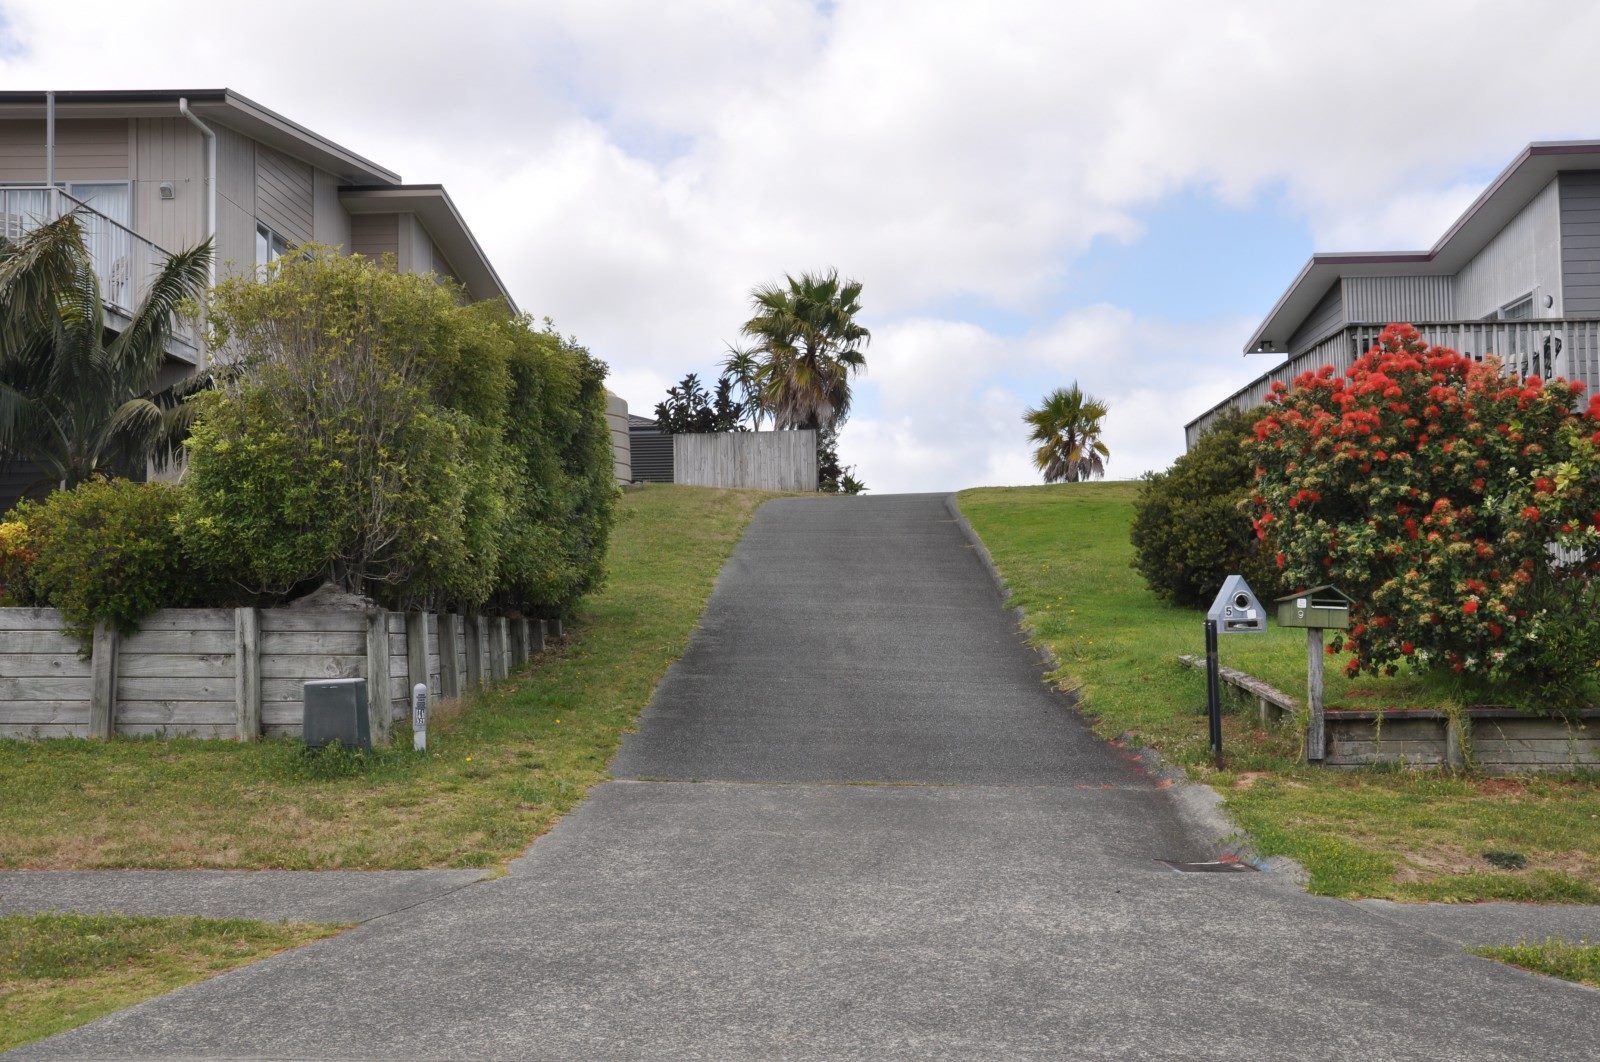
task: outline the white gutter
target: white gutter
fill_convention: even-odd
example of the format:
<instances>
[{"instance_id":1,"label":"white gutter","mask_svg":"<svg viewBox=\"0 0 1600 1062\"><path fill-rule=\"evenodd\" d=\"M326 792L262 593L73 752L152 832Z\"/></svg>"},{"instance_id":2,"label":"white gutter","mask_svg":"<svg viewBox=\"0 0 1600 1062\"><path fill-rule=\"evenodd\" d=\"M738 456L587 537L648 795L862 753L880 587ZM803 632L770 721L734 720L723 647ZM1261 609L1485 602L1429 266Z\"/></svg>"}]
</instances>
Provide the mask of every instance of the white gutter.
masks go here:
<instances>
[{"instance_id":1,"label":"white gutter","mask_svg":"<svg viewBox=\"0 0 1600 1062\"><path fill-rule=\"evenodd\" d=\"M206 238L212 242L212 252L208 268L208 288L216 285L217 183L217 159L215 134L208 126L195 116L189 108L186 98L180 98L178 105L179 112L197 128L206 141ZM206 346L204 336L199 343L198 358L199 368L206 368Z\"/></svg>"}]
</instances>

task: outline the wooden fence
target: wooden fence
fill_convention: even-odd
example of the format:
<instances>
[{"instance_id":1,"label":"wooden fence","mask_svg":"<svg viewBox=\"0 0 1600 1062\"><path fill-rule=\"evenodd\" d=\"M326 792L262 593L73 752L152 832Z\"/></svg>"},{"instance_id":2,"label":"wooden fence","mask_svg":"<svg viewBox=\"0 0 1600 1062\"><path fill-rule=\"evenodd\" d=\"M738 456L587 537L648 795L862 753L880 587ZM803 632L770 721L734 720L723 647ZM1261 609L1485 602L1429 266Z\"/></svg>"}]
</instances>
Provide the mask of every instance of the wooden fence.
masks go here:
<instances>
[{"instance_id":1,"label":"wooden fence","mask_svg":"<svg viewBox=\"0 0 1600 1062\"><path fill-rule=\"evenodd\" d=\"M762 489L775 491L814 492L818 489L817 446L816 432L808 429L758 432L731 432L711 434L679 434L673 436L674 483L684 485Z\"/></svg>"},{"instance_id":2,"label":"wooden fence","mask_svg":"<svg viewBox=\"0 0 1600 1062\"><path fill-rule=\"evenodd\" d=\"M412 686L425 681L433 698L452 698L505 677L543 649L546 627L542 621L494 616L350 610L242 609L167 609L147 617L133 635L121 636L105 625L96 628L88 655L63 628L60 614L52 608L0 608L0 737L186 736L251 740L264 736L298 736L301 732L303 683L319 678L367 678L374 741L387 741L394 720L406 716Z\"/></svg>"}]
</instances>

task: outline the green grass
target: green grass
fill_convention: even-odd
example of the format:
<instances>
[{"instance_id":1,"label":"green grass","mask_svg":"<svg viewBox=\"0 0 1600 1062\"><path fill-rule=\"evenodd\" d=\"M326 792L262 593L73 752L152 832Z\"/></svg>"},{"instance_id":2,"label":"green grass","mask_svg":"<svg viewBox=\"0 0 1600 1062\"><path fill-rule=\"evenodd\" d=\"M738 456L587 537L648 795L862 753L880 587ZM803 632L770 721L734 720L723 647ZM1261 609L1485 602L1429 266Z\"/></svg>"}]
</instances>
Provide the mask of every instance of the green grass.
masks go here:
<instances>
[{"instance_id":1,"label":"green grass","mask_svg":"<svg viewBox=\"0 0 1600 1062\"><path fill-rule=\"evenodd\" d=\"M1576 944L1553 939L1535 943L1525 943L1509 946L1489 946L1472 949L1474 954L1504 962L1534 972L1600 988L1600 945L1591 945L1586 942Z\"/></svg>"},{"instance_id":2,"label":"green grass","mask_svg":"<svg viewBox=\"0 0 1600 1062\"><path fill-rule=\"evenodd\" d=\"M52 914L0 916L0 1052L74 1027L121 1008L215 974L337 932L337 926L171 917L88 916Z\"/></svg>"},{"instance_id":3,"label":"green grass","mask_svg":"<svg viewBox=\"0 0 1600 1062\"><path fill-rule=\"evenodd\" d=\"M959 501L1012 590L1032 637L1051 648L1062 663L1052 680L1077 691L1098 732L1153 747L1221 790L1231 812L1267 854L1287 854L1308 866L1314 891L1331 895L1454 901L1505 899L1600 903L1600 780L1594 778L1489 779L1394 771L1331 772L1302 764L1296 727L1260 728L1253 707L1232 703L1224 720L1228 770L1217 772L1209 765L1203 676L1176 663L1178 654L1203 654L1202 615L1165 604L1147 589L1132 566L1128 534L1137 484L1115 482L1044 487L978 489L961 493ZM1221 659L1303 700L1306 651L1304 633L1275 627L1264 634L1222 637ZM1417 676L1348 680L1337 665L1326 668L1329 706L1389 707L1438 704L1439 690ZM1514 851L1527 857L1525 870L1501 870L1482 857L1488 851Z\"/></svg>"},{"instance_id":4,"label":"green grass","mask_svg":"<svg viewBox=\"0 0 1600 1062\"><path fill-rule=\"evenodd\" d=\"M671 661L680 655L711 591L717 573L765 493L654 486L624 494L604 588L584 601L564 643L542 654L527 673L477 698L461 712L430 724L428 753L411 753L409 730L398 733L394 747L371 756L310 756L295 742L252 744L192 740L0 742L0 867L79 868L83 867L360 869L494 866L517 854L603 779L607 762Z\"/></svg>"}]
</instances>

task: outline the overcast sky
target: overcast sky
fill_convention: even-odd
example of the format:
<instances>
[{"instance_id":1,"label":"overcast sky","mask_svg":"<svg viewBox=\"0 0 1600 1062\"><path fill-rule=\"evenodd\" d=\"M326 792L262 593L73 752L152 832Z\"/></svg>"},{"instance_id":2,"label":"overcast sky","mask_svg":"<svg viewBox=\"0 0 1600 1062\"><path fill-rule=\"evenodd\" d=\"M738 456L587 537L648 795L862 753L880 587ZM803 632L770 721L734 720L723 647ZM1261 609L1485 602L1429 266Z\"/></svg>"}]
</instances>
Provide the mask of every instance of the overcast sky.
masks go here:
<instances>
[{"instance_id":1,"label":"overcast sky","mask_svg":"<svg viewBox=\"0 0 1600 1062\"><path fill-rule=\"evenodd\" d=\"M875 334L841 451L875 492L1034 481L1020 413L1047 390L1076 380L1109 403L1110 474L1121 479L1164 465L1182 448L1182 424L1270 365L1240 356L1241 345L1311 251L1426 247L1526 141L1600 136L1600 68L1562 43L1600 39L1600 5L1559 2L1107 3L904 0L447 3L207 2L120 3L0 0L0 87L14 89L230 87L419 182L444 182L522 306L575 334L613 366L612 387L644 414L685 371L710 375L745 315L748 288L790 272L834 266L864 283L865 322Z\"/></svg>"}]
</instances>

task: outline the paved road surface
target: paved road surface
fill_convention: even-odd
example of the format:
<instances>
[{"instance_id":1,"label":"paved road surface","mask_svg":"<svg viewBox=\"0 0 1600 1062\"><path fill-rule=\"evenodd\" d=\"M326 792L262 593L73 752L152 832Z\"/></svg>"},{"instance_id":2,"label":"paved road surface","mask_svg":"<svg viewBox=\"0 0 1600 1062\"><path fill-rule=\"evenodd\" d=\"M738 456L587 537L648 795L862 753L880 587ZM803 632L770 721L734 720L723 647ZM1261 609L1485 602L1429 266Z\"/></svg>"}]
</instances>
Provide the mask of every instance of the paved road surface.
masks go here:
<instances>
[{"instance_id":1,"label":"paved road surface","mask_svg":"<svg viewBox=\"0 0 1600 1062\"><path fill-rule=\"evenodd\" d=\"M1199 856L1163 789L1119 753L1098 742L1041 682L980 565L937 496L775 500L761 510L721 578L702 627L600 788L499 880L479 883L300 950L154 1000L33 1048L38 1056L383 1057L962 1057L1595 1058L1600 994L1465 956L1460 943L1390 917L1383 908L1307 897L1268 874L1174 875L1155 860Z\"/></svg>"}]
</instances>

